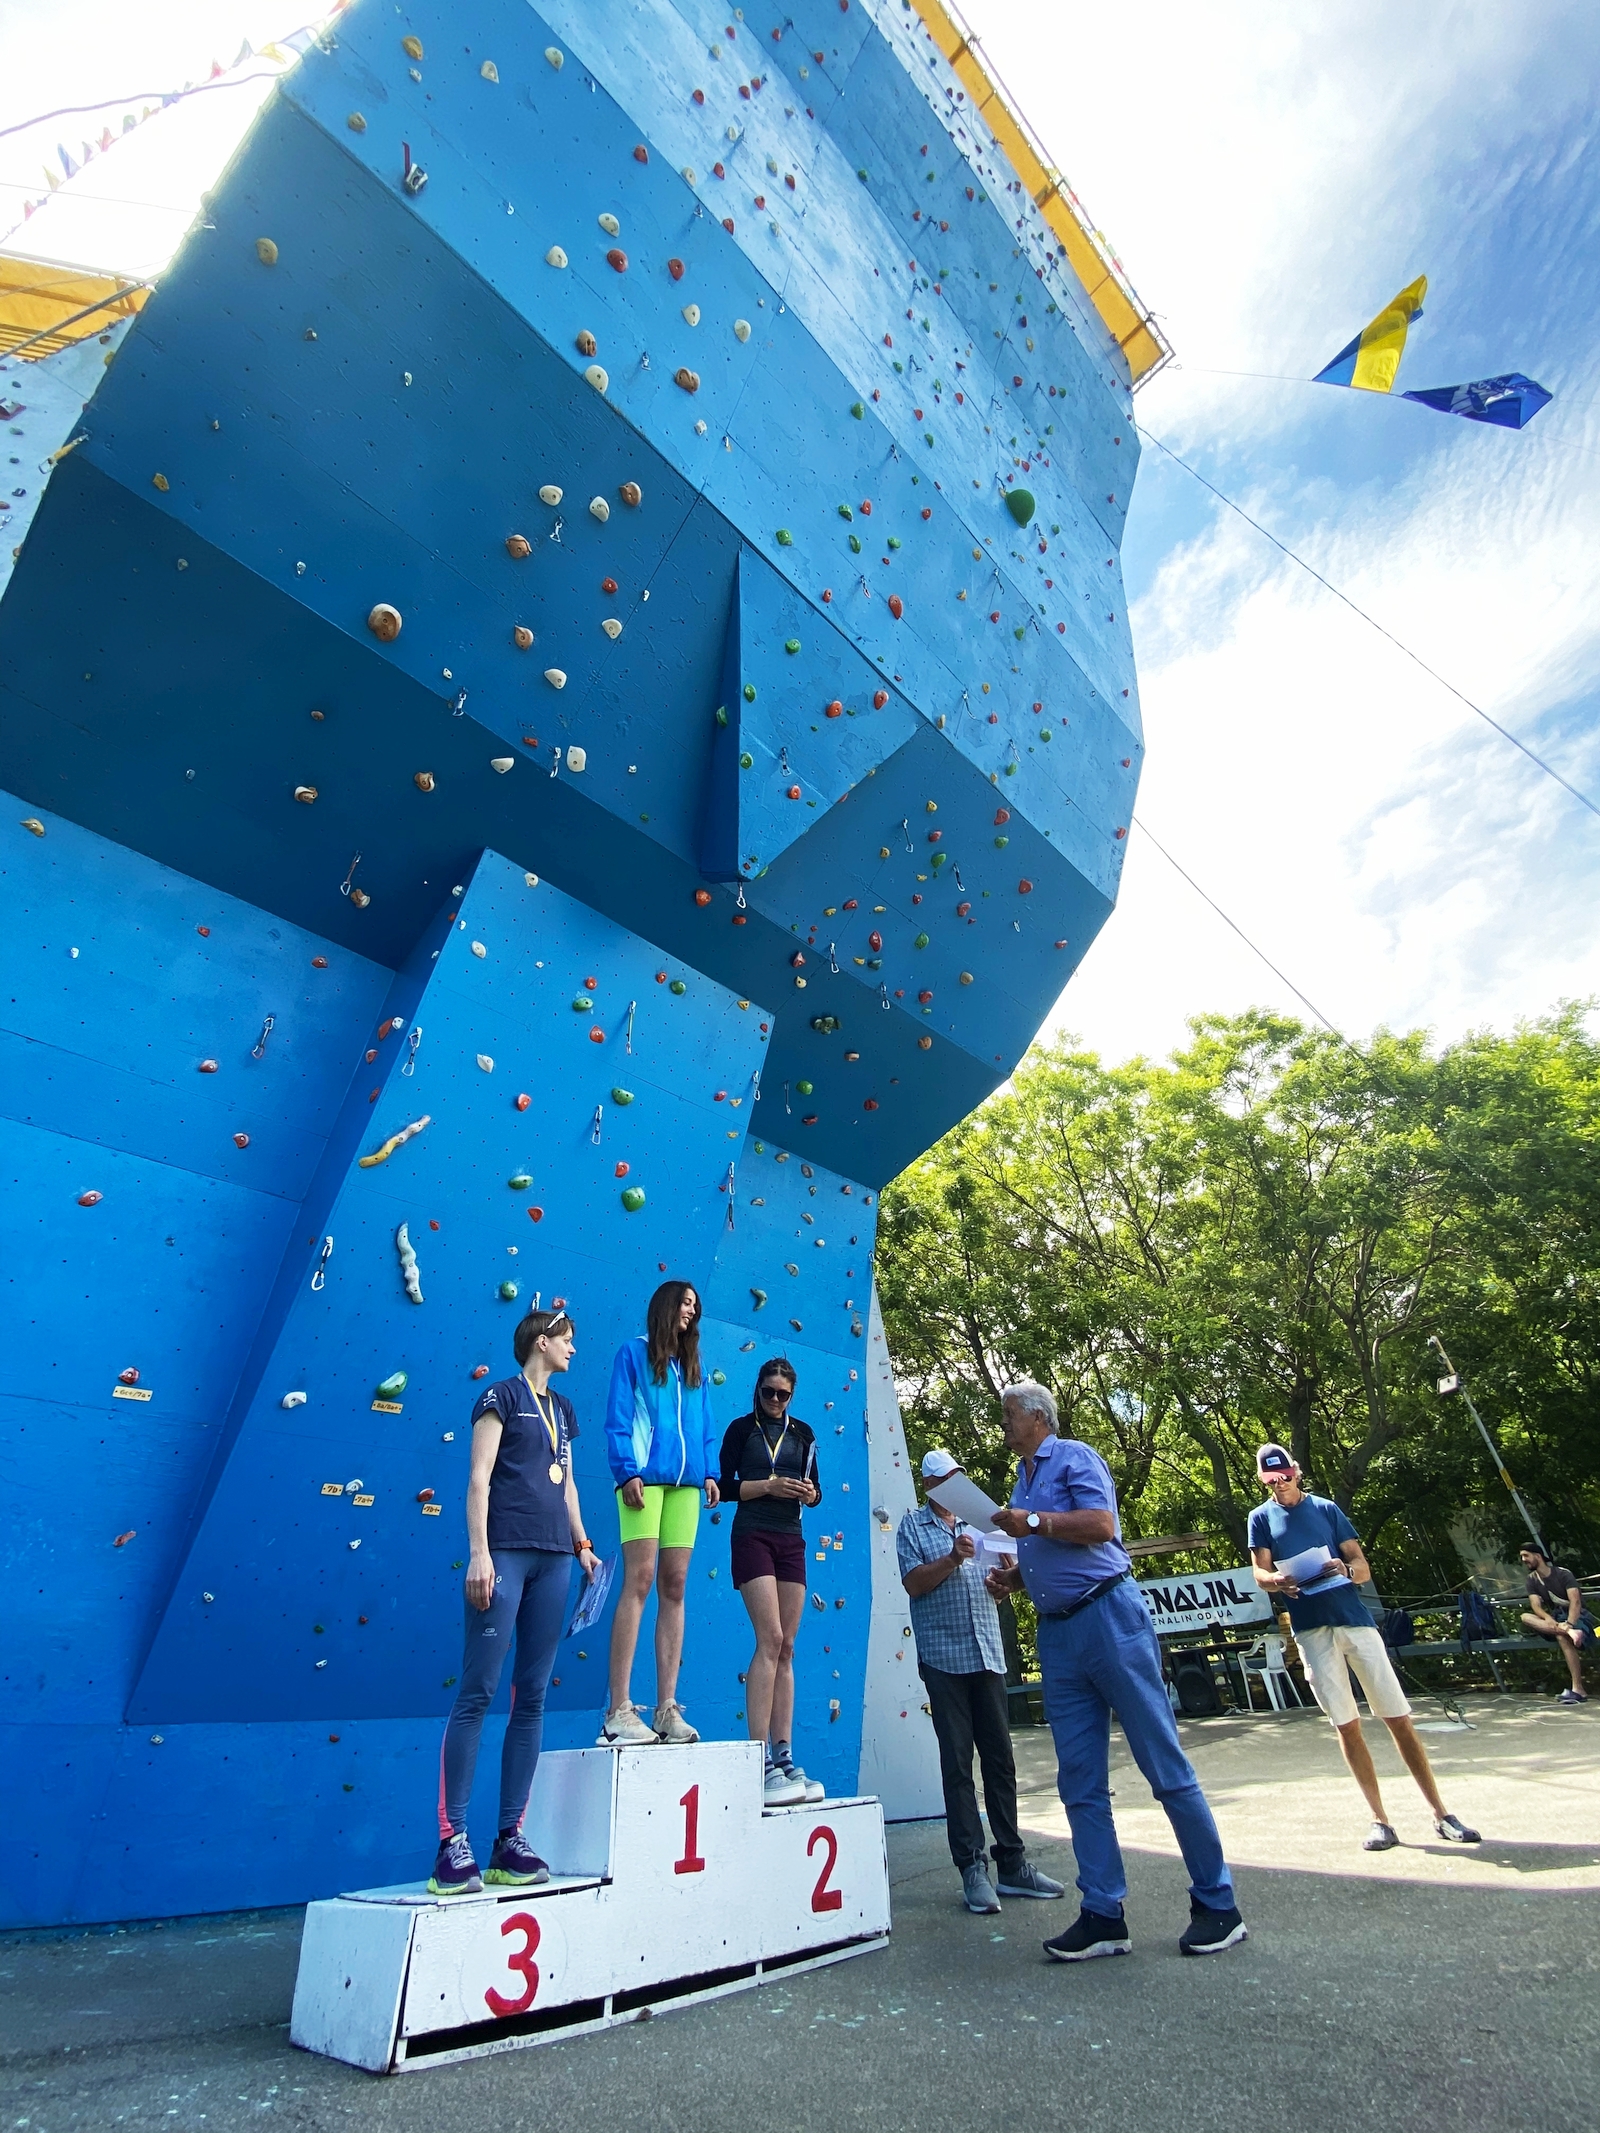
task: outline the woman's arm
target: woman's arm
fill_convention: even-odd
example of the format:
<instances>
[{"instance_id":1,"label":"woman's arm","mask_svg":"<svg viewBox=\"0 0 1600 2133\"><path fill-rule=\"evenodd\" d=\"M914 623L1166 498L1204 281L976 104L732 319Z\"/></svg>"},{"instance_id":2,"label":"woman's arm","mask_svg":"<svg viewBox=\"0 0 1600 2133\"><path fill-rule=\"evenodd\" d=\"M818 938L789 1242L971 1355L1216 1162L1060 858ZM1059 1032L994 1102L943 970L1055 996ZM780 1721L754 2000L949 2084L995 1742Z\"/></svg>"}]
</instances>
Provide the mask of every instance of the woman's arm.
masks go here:
<instances>
[{"instance_id":1,"label":"woman's arm","mask_svg":"<svg viewBox=\"0 0 1600 2133\"><path fill-rule=\"evenodd\" d=\"M598 1567L598 1558L587 1537L572 1466L569 1446L567 1472L565 1486L565 1499L574 1550L586 1575L592 1578Z\"/></svg>"},{"instance_id":2,"label":"woman's arm","mask_svg":"<svg viewBox=\"0 0 1600 2133\"><path fill-rule=\"evenodd\" d=\"M487 1519L490 1483L503 1435L503 1421L493 1409L478 1418L473 1429L466 1507L469 1554L466 1594L469 1604L479 1611L488 1611L493 1596L494 1572L487 1537Z\"/></svg>"}]
</instances>

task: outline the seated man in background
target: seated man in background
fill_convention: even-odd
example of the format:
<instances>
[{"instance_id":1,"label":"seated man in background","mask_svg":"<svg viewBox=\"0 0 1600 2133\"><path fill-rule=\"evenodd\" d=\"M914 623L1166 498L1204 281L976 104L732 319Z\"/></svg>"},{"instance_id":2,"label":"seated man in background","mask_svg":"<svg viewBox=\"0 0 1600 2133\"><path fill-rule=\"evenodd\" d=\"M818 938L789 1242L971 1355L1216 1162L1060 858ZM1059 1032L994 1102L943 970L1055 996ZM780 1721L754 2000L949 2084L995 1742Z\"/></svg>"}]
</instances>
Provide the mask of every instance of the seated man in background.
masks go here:
<instances>
[{"instance_id":1,"label":"seated man in background","mask_svg":"<svg viewBox=\"0 0 1600 2133\"><path fill-rule=\"evenodd\" d=\"M1519 1555L1526 1574L1531 1610L1520 1615L1522 1626L1553 1641L1560 1648L1571 1682L1558 1701L1572 1706L1588 1701L1582 1682L1581 1649L1594 1632L1594 1619L1584 1610L1582 1590L1570 1569L1553 1563L1540 1545L1530 1542L1522 1547Z\"/></svg>"}]
</instances>

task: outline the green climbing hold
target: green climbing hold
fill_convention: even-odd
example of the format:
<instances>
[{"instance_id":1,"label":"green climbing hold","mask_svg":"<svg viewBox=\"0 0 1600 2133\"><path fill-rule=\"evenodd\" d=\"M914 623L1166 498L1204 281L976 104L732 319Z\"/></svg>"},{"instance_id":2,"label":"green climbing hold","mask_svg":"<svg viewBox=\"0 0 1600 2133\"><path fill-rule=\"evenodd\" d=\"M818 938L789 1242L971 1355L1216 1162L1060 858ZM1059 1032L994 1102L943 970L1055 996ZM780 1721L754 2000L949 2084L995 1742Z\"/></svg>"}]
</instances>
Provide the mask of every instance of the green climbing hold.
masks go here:
<instances>
[{"instance_id":1,"label":"green climbing hold","mask_svg":"<svg viewBox=\"0 0 1600 2133\"><path fill-rule=\"evenodd\" d=\"M509 1188L516 1191L527 1191L531 1186L533 1181L530 1174L524 1173L517 1173L510 1176L507 1181Z\"/></svg>"},{"instance_id":2,"label":"green climbing hold","mask_svg":"<svg viewBox=\"0 0 1600 2133\"><path fill-rule=\"evenodd\" d=\"M1009 777L1015 775L1018 766L1016 762L1012 761L1007 763L1004 767L1004 774Z\"/></svg>"},{"instance_id":3,"label":"green climbing hold","mask_svg":"<svg viewBox=\"0 0 1600 2133\"><path fill-rule=\"evenodd\" d=\"M793 656L798 654L801 649L801 641L797 638L790 638L785 641L785 650L788 655Z\"/></svg>"},{"instance_id":4,"label":"green climbing hold","mask_svg":"<svg viewBox=\"0 0 1600 2133\"><path fill-rule=\"evenodd\" d=\"M714 714L717 725L724 728L728 725L727 711L725 706L719 706Z\"/></svg>"},{"instance_id":5,"label":"green climbing hold","mask_svg":"<svg viewBox=\"0 0 1600 2133\"><path fill-rule=\"evenodd\" d=\"M796 1093L806 1097L814 1093L814 1085L808 1080L800 1080L795 1083Z\"/></svg>"},{"instance_id":6,"label":"green climbing hold","mask_svg":"<svg viewBox=\"0 0 1600 2133\"><path fill-rule=\"evenodd\" d=\"M897 359L893 361L892 366L897 374L904 375L904 366L902 362Z\"/></svg>"},{"instance_id":7,"label":"green climbing hold","mask_svg":"<svg viewBox=\"0 0 1600 2133\"><path fill-rule=\"evenodd\" d=\"M857 172L858 180L864 183L868 182L869 178L869 172L864 168L860 168Z\"/></svg>"},{"instance_id":8,"label":"green climbing hold","mask_svg":"<svg viewBox=\"0 0 1600 2133\"><path fill-rule=\"evenodd\" d=\"M930 863L932 870L936 872L946 864L950 855L942 851L934 854Z\"/></svg>"},{"instance_id":9,"label":"green climbing hold","mask_svg":"<svg viewBox=\"0 0 1600 2133\"><path fill-rule=\"evenodd\" d=\"M853 533L848 536L849 546L853 554L859 554L863 551L860 538Z\"/></svg>"},{"instance_id":10,"label":"green climbing hold","mask_svg":"<svg viewBox=\"0 0 1600 2133\"><path fill-rule=\"evenodd\" d=\"M675 995L682 996L687 992L687 984L681 978L672 980L669 986L669 991Z\"/></svg>"},{"instance_id":11,"label":"green climbing hold","mask_svg":"<svg viewBox=\"0 0 1600 2133\"><path fill-rule=\"evenodd\" d=\"M1013 634L1015 639L1020 642L1025 637L1025 626L1019 626L1014 629Z\"/></svg>"},{"instance_id":12,"label":"green climbing hold","mask_svg":"<svg viewBox=\"0 0 1600 2133\"><path fill-rule=\"evenodd\" d=\"M837 508L839 517L850 522L854 515L852 507L847 503L841 503Z\"/></svg>"},{"instance_id":13,"label":"green climbing hold","mask_svg":"<svg viewBox=\"0 0 1600 2133\"><path fill-rule=\"evenodd\" d=\"M780 528L776 533L775 538L778 545L786 547L793 545L793 535L789 530Z\"/></svg>"},{"instance_id":14,"label":"green climbing hold","mask_svg":"<svg viewBox=\"0 0 1600 2133\"><path fill-rule=\"evenodd\" d=\"M767 1292L763 1289L752 1287L750 1293L752 1298L753 1308L758 1310L764 1306L768 1300Z\"/></svg>"},{"instance_id":15,"label":"green climbing hold","mask_svg":"<svg viewBox=\"0 0 1600 2133\"><path fill-rule=\"evenodd\" d=\"M744 700L748 703L756 702L757 694L755 686L750 683L745 683L742 692Z\"/></svg>"},{"instance_id":16,"label":"green climbing hold","mask_svg":"<svg viewBox=\"0 0 1600 2133\"><path fill-rule=\"evenodd\" d=\"M753 767L753 756L747 752L743 752L739 758L739 767L745 771Z\"/></svg>"},{"instance_id":17,"label":"green climbing hold","mask_svg":"<svg viewBox=\"0 0 1600 2133\"><path fill-rule=\"evenodd\" d=\"M393 1402L399 1400L408 1385L408 1373L402 1370L393 1373L380 1382L375 1389L375 1397L380 1400Z\"/></svg>"},{"instance_id":18,"label":"green climbing hold","mask_svg":"<svg viewBox=\"0 0 1600 2133\"><path fill-rule=\"evenodd\" d=\"M633 1092L619 1086L611 1088L611 1099L614 1104L620 1107L630 1105L634 1100Z\"/></svg>"},{"instance_id":19,"label":"green climbing hold","mask_svg":"<svg viewBox=\"0 0 1600 2133\"><path fill-rule=\"evenodd\" d=\"M1020 486L1007 492L1005 500L1010 513L1019 526L1026 527L1034 517L1036 509L1036 501L1032 493Z\"/></svg>"},{"instance_id":20,"label":"green climbing hold","mask_svg":"<svg viewBox=\"0 0 1600 2133\"><path fill-rule=\"evenodd\" d=\"M912 946L916 949L925 949L929 944L929 936L925 933L920 933L914 938Z\"/></svg>"},{"instance_id":21,"label":"green climbing hold","mask_svg":"<svg viewBox=\"0 0 1600 2133\"><path fill-rule=\"evenodd\" d=\"M1052 738L1052 730L1048 727L1040 729L1039 737L1041 741L1048 743Z\"/></svg>"},{"instance_id":22,"label":"green climbing hold","mask_svg":"<svg viewBox=\"0 0 1600 2133\"><path fill-rule=\"evenodd\" d=\"M853 417L858 420L864 419L865 411L864 404L858 401L853 403L850 412Z\"/></svg>"},{"instance_id":23,"label":"green climbing hold","mask_svg":"<svg viewBox=\"0 0 1600 2133\"><path fill-rule=\"evenodd\" d=\"M571 1004L574 1012L585 1013L592 1012L594 1002L588 995L580 995L574 997Z\"/></svg>"},{"instance_id":24,"label":"green climbing hold","mask_svg":"<svg viewBox=\"0 0 1600 2133\"><path fill-rule=\"evenodd\" d=\"M637 1211L646 1204L646 1195L642 1187L636 1186L627 1186L621 1193L621 1202L624 1209L631 1213Z\"/></svg>"},{"instance_id":25,"label":"green climbing hold","mask_svg":"<svg viewBox=\"0 0 1600 2133\"><path fill-rule=\"evenodd\" d=\"M892 552L900 549L902 545L900 538L895 536L888 536L886 544Z\"/></svg>"},{"instance_id":26,"label":"green climbing hold","mask_svg":"<svg viewBox=\"0 0 1600 2133\"><path fill-rule=\"evenodd\" d=\"M501 1299L507 1301L515 1301L519 1294L519 1284L512 1280L505 1280L499 1285L498 1292Z\"/></svg>"},{"instance_id":27,"label":"green climbing hold","mask_svg":"<svg viewBox=\"0 0 1600 2133\"><path fill-rule=\"evenodd\" d=\"M1006 848L1009 842L1009 838L1005 836L998 836L993 840L995 849L1002 849Z\"/></svg>"},{"instance_id":28,"label":"green climbing hold","mask_svg":"<svg viewBox=\"0 0 1600 2133\"><path fill-rule=\"evenodd\" d=\"M721 1369L714 1369L711 1374L712 1385L721 1386L726 1383L726 1375Z\"/></svg>"}]
</instances>

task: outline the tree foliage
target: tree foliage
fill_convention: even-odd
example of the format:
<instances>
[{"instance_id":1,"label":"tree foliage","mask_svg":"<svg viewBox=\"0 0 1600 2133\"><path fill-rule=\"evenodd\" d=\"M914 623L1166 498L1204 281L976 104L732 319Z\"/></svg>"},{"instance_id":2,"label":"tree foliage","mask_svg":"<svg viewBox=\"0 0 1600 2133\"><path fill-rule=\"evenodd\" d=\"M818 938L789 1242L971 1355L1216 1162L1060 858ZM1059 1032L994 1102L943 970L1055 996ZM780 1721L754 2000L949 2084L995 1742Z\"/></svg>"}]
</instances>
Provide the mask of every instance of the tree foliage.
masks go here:
<instances>
[{"instance_id":1,"label":"tree foliage","mask_svg":"<svg viewBox=\"0 0 1600 2133\"><path fill-rule=\"evenodd\" d=\"M1522 1529L1461 1403L1438 1398L1434 1333L1462 1372L1553 1544L1590 1565L1600 1552L1600 1051L1576 1006L1504 1038L1484 1033L1435 1049L1422 1034L1379 1033L1362 1051L1278 1014L1198 1017L1188 1046L1163 1063L1110 1066L1065 1042L1033 1051L1007 1087L896 1181L883 1196L879 1272L884 1313L914 1448L942 1442L996 1491L1010 1486L998 1429L998 1392L1006 1381L1031 1376L1055 1392L1065 1428L1095 1444L1113 1467L1130 1535L1201 1531L1216 1536L1215 1559L1241 1560L1259 1442L1285 1441L1317 1488L1348 1508L1391 1590L1422 1591L1462 1582L1453 1535L1471 1529L1508 1552Z\"/></svg>"}]
</instances>

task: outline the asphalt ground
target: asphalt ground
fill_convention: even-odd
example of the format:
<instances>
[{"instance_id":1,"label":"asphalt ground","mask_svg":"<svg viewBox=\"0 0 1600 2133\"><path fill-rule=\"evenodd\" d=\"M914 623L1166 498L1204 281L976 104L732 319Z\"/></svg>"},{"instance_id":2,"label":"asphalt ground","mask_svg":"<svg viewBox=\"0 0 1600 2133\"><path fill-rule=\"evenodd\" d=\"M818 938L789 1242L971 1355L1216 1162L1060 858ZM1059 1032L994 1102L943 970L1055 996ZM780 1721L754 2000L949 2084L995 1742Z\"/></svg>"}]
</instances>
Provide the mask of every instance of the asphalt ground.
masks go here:
<instances>
[{"instance_id":1,"label":"asphalt ground","mask_svg":"<svg viewBox=\"0 0 1600 2133\"><path fill-rule=\"evenodd\" d=\"M301 1914L259 1913L60 1937L0 1936L0 2133L77 2133L77 2129L394 2128L396 2133L529 2133L641 2120L668 2133L830 2133L849 2127L966 2133L992 2119L1118 2133L1208 2133L1254 2120L1278 2128L1451 2128L1590 2133L1599 2125L1600 1805L1595 1714L1536 1699L1482 1697L1467 1705L1476 1730L1425 1733L1448 1802L1485 1833L1481 1848L1445 1847L1386 1740L1374 1744L1400 1851L1363 1855L1366 1813L1318 1714L1188 1722L1184 1737L1218 1813L1252 1937L1242 1947L1206 1961L1180 1960L1175 1939L1188 1915L1182 1871L1165 1822L1117 1741L1113 1780L1129 1870L1133 1956L1067 1967L1044 1960L1039 1942L1069 1923L1076 1905L1010 1902L996 1920L966 1915L939 1824L890 1831L895 1931L888 1948L825 1970L597 2036L384 2079L295 2051L287 2036ZM1074 1871L1045 1734L1017 1735L1024 1822L1040 1863L1070 1884Z\"/></svg>"}]
</instances>

